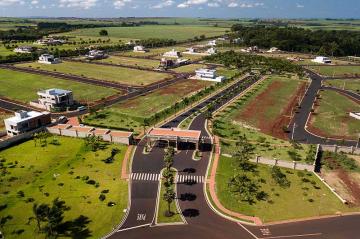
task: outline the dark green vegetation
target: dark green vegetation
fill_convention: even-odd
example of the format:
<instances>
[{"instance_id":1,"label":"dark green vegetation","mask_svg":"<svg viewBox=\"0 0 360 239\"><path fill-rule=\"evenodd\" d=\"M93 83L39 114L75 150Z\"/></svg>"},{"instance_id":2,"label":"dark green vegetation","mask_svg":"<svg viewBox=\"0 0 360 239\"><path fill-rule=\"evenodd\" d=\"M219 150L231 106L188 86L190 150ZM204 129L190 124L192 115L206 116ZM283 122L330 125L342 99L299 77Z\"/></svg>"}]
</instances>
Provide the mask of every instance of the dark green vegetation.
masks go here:
<instances>
[{"instance_id":1,"label":"dark green vegetation","mask_svg":"<svg viewBox=\"0 0 360 239\"><path fill-rule=\"evenodd\" d=\"M333 31L317 30L313 31L300 28L286 27L274 27L256 26L246 27L240 24L238 24L231 27L235 35L234 37L239 37L243 39L245 45L256 45L263 48L276 47L285 51L293 51L309 53L315 53L322 55L340 56L359 55L360 53L360 31Z\"/></svg>"},{"instance_id":2,"label":"dark green vegetation","mask_svg":"<svg viewBox=\"0 0 360 239\"><path fill-rule=\"evenodd\" d=\"M31 238L53 238L57 237L88 238L99 238L107 233L120 222L124 214L123 210L127 205L127 198L128 190L126 181L121 179L119 170L126 150L126 146L115 145L102 142L95 138L90 138L86 140L38 134L34 139L10 148L0 151L0 212L1 230L6 238L26 239Z\"/></svg>"},{"instance_id":3,"label":"dark green vegetation","mask_svg":"<svg viewBox=\"0 0 360 239\"><path fill-rule=\"evenodd\" d=\"M335 170L340 168L346 171L360 172L360 167L356 161L347 155L343 153L338 153L326 151L324 151L322 155L322 164L324 164L327 169L331 170Z\"/></svg>"}]
</instances>

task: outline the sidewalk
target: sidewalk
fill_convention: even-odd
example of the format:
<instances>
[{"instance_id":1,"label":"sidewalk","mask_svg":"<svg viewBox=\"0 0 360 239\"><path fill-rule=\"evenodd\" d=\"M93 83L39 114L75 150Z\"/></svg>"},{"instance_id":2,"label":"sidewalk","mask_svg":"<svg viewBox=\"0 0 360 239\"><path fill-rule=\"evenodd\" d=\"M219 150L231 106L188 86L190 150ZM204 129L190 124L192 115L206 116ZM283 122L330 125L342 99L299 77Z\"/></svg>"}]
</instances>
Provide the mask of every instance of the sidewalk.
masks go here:
<instances>
[{"instance_id":1,"label":"sidewalk","mask_svg":"<svg viewBox=\"0 0 360 239\"><path fill-rule=\"evenodd\" d=\"M220 152L219 139L216 135L214 138L215 142L215 150L214 159L212 167L209 182L208 180L209 186L209 190L211 198L217 208L223 213L232 217L238 218L238 219L242 220L251 221L255 224L257 225L261 225L263 224L259 217L254 217L248 216L235 212L234 212L224 207L219 200L216 193L216 180L215 182L216 177L216 173L220 156Z\"/></svg>"}]
</instances>

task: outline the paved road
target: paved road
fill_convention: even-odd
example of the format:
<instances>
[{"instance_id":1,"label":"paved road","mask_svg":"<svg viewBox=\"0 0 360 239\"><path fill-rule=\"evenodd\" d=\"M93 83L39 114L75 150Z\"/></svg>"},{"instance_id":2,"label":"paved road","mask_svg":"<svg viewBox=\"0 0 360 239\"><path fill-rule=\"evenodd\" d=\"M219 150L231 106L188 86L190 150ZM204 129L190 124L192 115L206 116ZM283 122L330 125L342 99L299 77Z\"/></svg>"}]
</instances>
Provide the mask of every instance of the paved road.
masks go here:
<instances>
[{"instance_id":1,"label":"paved road","mask_svg":"<svg viewBox=\"0 0 360 239\"><path fill-rule=\"evenodd\" d=\"M322 89L322 84L323 78L317 74L307 69L309 75L312 80L310 85L300 105L299 113L296 113L290 125L290 129L289 138L292 138L296 141L304 143L319 144L339 144L347 146L356 146L356 141L346 141L331 139L325 139L315 135L306 130L306 126L312 107L314 101L319 90ZM350 94L347 90L345 94Z\"/></svg>"},{"instance_id":2,"label":"paved road","mask_svg":"<svg viewBox=\"0 0 360 239\"><path fill-rule=\"evenodd\" d=\"M342 89L336 87L328 86L323 86L322 89L327 90L332 90L344 95L352 98L356 100L356 101L360 101L360 95L354 92Z\"/></svg>"}]
</instances>

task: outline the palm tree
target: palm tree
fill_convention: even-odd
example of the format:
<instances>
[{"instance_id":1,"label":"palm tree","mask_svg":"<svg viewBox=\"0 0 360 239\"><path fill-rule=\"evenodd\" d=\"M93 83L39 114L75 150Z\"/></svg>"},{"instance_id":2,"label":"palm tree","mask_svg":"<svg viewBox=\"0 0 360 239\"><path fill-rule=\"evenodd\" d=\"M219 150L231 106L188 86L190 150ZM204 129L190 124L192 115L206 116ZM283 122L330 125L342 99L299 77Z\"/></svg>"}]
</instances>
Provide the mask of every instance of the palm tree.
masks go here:
<instances>
[{"instance_id":1,"label":"palm tree","mask_svg":"<svg viewBox=\"0 0 360 239\"><path fill-rule=\"evenodd\" d=\"M171 203L174 201L175 197L175 193L172 187L168 187L166 190L166 191L163 196L163 198L168 204L168 209L166 213L165 211L165 216L169 216L168 217L172 216L173 212L171 212Z\"/></svg>"},{"instance_id":2,"label":"palm tree","mask_svg":"<svg viewBox=\"0 0 360 239\"><path fill-rule=\"evenodd\" d=\"M47 221L46 220L46 218L50 208L49 207L47 204L42 204L38 205L36 202L33 206L32 210L34 215L37 222L37 225L38 231L41 231L41 222Z\"/></svg>"}]
</instances>

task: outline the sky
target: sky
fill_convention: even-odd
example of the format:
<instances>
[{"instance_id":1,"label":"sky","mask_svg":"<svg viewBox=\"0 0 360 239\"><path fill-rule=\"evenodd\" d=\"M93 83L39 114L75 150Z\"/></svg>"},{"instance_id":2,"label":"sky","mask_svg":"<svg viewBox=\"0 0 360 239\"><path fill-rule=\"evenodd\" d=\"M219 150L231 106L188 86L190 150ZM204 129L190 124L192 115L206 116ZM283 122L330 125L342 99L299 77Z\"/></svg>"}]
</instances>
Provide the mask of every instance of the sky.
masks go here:
<instances>
[{"instance_id":1,"label":"sky","mask_svg":"<svg viewBox=\"0 0 360 239\"><path fill-rule=\"evenodd\" d=\"M360 0L0 0L0 16L7 17L28 17L32 16L63 17L156 17L205 17L228 18L360 18Z\"/></svg>"}]
</instances>

